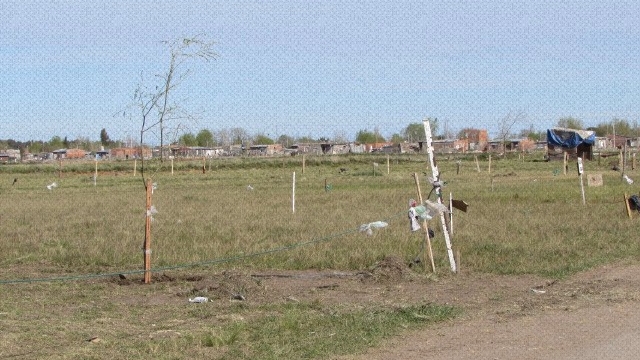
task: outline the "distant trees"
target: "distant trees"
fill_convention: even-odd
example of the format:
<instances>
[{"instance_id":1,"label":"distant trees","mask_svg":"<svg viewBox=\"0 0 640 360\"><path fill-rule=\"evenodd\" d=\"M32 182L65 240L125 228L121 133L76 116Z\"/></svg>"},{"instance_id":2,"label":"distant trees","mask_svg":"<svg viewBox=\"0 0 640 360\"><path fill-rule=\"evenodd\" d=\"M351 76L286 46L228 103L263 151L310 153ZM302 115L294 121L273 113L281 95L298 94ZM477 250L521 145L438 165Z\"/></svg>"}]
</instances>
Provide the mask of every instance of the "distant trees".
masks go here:
<instances>
[{"instance_id":1,"label":"distant trees","mask_svg":"<svg viewBox=\"0 0 640 360\"><path fill-rule=\"evenodd\" d=\"M378 133L365 130L360 130L356 135L356 142L367 144L365 143L376 143L385 142L385 139Z\"/></svg>"},{"instance_id":2,"label":"distant trees","mask_svg":"<svg viewBox=\"0 0 640 360\"><path fill-rule=\"evenodd\" d=\"M253 140L253 144L258 145L269 145L274 144L274 140L263 134L259 134L258 136L257 134Z\"/></svg>"},{"instance_id":3,"label":"distant trees","mask_svg":"<svg viewBox=\"0 0 640 360\"><path fill-rule=\"evenodd\" d=\"M422 122L418 123L411 123L403 130L402 134L407 141L412 142L416 142L425 141L425 130L424 126ZM431 129L432 136L436 136L439 127L438 118L428 118Z\"/></svg>"},{"instance_id":4,"label":"distant trees","mask_svg":"<svg viewBox=\"0 0 640 360\"><path fill-rule=\"evenodd\" d=\"M631 125L627 120L623 119L614 118L611 122L603 122L594 127L590 127L589 130L594 130L597 136L604 136L612 134L618 135L622 136L635 137L639 136L640 130L637 125L638 124Z\"/></svg>"},{"instance_id":5,"label":"distant trees","mask_svg":"<svg viewBox=\"0 0 640 360\"><path fill-rule=\"evenodd\" d=\"M103 128L100 132L100 142L102 146L108 146L111 144L111 140L109 137L105 128Z\"/></svg>"},{"instance_id":6,"label":"distant trees","mask_svg":"<svg viewBox=\"0 0 640 360\"><path fill-rule=\"evenodd\" d=\"M557 123L557 127L574 129L577 130L582 130L583 128L583 124L581 120L571 117L564 117L559 119Z\"/></svg>"},{"instance_id":7,"label":"distant trees","mask_svg":"<svg viewBox=\"0 0 640 360\"><path fill-rule=\"evenodd\" d=\"M214 145L215 143L214 137L212 132L206 129L201 129L195 137L196 143L198 146L205 147L210 147Z\"/></svg>"},{"instance_id":8,"label":"distant trees","mask_svg":"<svg viewBox=\"0 0 640 360\"><path fill-rule=\"evenodd\" d=\"M196 137L191 133L185 133L179 137L178 142L180 145L187 146L196 146L198 145Z\"/></svg>"}]
</instances>

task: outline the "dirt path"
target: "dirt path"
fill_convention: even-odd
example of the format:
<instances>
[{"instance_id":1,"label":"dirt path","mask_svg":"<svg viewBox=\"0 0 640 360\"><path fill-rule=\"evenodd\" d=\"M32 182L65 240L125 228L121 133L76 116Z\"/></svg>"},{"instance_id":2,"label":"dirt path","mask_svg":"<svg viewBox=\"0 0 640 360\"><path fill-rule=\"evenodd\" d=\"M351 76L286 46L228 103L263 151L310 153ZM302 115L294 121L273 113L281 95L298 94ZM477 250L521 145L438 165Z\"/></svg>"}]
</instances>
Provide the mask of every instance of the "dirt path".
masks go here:
<instances>
[{"instance_id":1,"label":"dirt path","mask_svg":"<svg viewBox=\"0 0 640 360\"><path fill-rule=\"evenodd\" d=\"M453 303L465 309L465 315L453 321L423 331L410 333L388 340L381 348L371 349L364 355L347 357L341 359L583 359L640 359L640 265L628 266L607 266L560 281L540 279L533 277L487 277L483 279L464 274L433 287L431 294L437 301Z\"/></svg>"}]
</instances>

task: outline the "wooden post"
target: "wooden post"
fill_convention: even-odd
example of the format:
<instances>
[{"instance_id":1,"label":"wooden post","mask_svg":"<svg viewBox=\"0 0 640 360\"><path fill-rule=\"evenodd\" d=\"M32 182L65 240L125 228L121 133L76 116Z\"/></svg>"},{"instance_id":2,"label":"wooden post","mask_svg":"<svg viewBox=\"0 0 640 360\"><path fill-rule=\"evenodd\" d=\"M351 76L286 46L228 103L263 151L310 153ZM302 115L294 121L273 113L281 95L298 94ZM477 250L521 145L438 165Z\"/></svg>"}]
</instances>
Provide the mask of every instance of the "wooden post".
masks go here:
<instances>
[{"instance_id":1,"label":"wooden post","mask_svg":"<svg viewBox=\"0 0 640 360\"><path fill-rule=\"evenodd\" d=\"M387 174L390 174L390 161L389 154L387 154Z\"/></svg>"},{"instance_id":2,"label":"wooden post","mask_svg":"<svg viewBox=\"0 0 640 360\"><path fill-rule=\"evenodd\" d=\"M98 185L97 184L97 180L98 172L97 167L98 169L98 162L96 158L95 163L94 176L93 178L94 182L94 186Z\"/></svg>"},{"instance_id":3,"label":"wooden post","mask_svg":"<svg viewBox=\"0 0 640 360\"><path fill-rule=\"evenodd\" d=\"M586 205L585 193L584 189L583 178L583 163L582 158L578 157L577 163L579 176L580 178L580 184L581 188L582 200L583 205Z\"/></svg>"},{"instance_id":4,"label":"wooden post","mask_svg":"<svg viewBox=\"0 0 640 360\"><path fill-rule=\"evenodd\" d=\"M477 156L474 155L474 157L477 169L477 172L480 172L480 169L478 160Z\"/></svg>"},{"instance_id":5,"label":"wooden post","mask_svg":"<svg viewBox=\"0 0 640 360\"><path fill-rule=\"evenodd\" d=\"M626 173L626 169L627 157L628 156L626 142L625 143L623 149L622 168L622 175L623 177Z\"/></svg>"},{"instance_id":6,"label":"wooden post","mask_svg":"<svg viewBox=\"0 0 640 360\"><path fill-rule=\"evenodd\" d=\"M206 159L203 155L203 159L202 172L204 175L206 172Z\"/></svg>"},{"instance_id":7,"label":"wooden post","mask_svg":"<svg viewBox=\"0 0 640 360\"><path fill-rule=\"evenodd\" d=\"M627 194L625 192L624 195L624 200L626 208L627 213L629 218L632 218L632 213L629 202L629 198Z\"/></svg>"},{"instance_id":8,"label":"wooden post","mask_svg":"<svg viewBox=\"0 0 640 360\"><path fill-rule=\"evenodd\" d=\"M425 241L427 246L429 259L431 264L432 272L435 273L435 266L434 262L432 249L431 242L428 229L428 223L425 218L423 221L423 226L425 233ZM421 193L421 189L419 185L419 178L417 173L414 173L414 178L417 190L418 196L419 201L422 206L423 203L422 195ZM423 263L425 262L423 258Z\"/></svg>"},{"instance_id":9,"label":"wooden post","mask_svg":"<svg viewBox=\"0 0 640 360\"><path fill-rule=\"evenodd\" d=\"M429 120L423 120L423 122L427 147L428 155L432 171L432 175L433 181L440 181L440 174L434 156L434 150L432 144L432 135ZM453 253L452 247L444 213L440 213L441 223L451 269L452 272L456 273L456 264ZM442 192L440 187L436 187L435 191L437 198L439 204L443 204Z\"/></svg>"},{"instance_id":10,"label":"wooden post","mask_svg":"<svg viewBox=\"0 0 640 360\"><path fill-rule=\"evenodd\" d=\"M152 184L151 179L147 179L146 186L146 216L145 231L144 254L144 283L148 285L151 281L151 216Z\"/></svg>"},{"instance_id":11,"label":"wooden post","mask_svg":"<svg viewBox=\"0 0 640 360\"><path fill-rule=\"evenodd\" d=\"M304 153L302 156L302 174L306 173L305 172L305 163L306 161Z\"/></svg>"},{"instance_id":12,"label":"wooden post","mask_svg":"<svg viewBox=\"0 0 640 360\"><path fill-rule=\"evenodd\" d=\"M292 213L295 213L295 194L296 180L296 176L295 172L293 172L292 179Z\"/></svg>"},{"instance_id":13,"label":"wooden post","mask_svg":"<svg viewBox=\"0 0 640 360\"><path fill-rule=\"evenodd\" d=\"M567 163L568 159L568 154L565 150L563 153L563 167L564 175L567 175L567 171L568 167Z\"/></svg>"},{"instance_id":14,"label":"wooden post","mask_svg":"<svg viewBox=\"0 0 640 360\"><path fill-rule=\"evenodd\" d=\"M620 173L624 174L623 163L624 165L623 153L621 148L619 151L619 168L623 171Z\"/></svg>"},{"instance_id":15,"label":"wooden post","mask_svg":"<svg viewBox=\"0 0 640 360\"><path fill-rule=\"evenodd\" d=\"M136 176L137 166L137 159L134 159L134 169L133 174L134 178Z\"/></svg>"},{"instance_id":16,"label":"wooden post","mask_svg":"<svg viewBox=\"0 0 640 360\"><path fill-rule=\"evenodd\" d=\"M635 170L636 160L636 153L633 153L632 156L632 162L631 169L632 171Z\"/></svg>"},{"instance_id":17,"label":"wooden post","mask_svg":"<svg viewBox=\"0 0 640 360\"><path fill-rule=\"evenodd\" d=\"M171 173L173 176L174 172L174 160L172 156L171 158Z\"/></svg>"},{"instance_id":18,"label":"wooden post","mask_svg":"<svg viewBox=\"0 0 640 360\"><path fill-rule=\"evenodd\" d=\"M488 173L491 173L491 166L492 158L491 154L489 154L488 163Z\"/></svg>"}]
</instances>

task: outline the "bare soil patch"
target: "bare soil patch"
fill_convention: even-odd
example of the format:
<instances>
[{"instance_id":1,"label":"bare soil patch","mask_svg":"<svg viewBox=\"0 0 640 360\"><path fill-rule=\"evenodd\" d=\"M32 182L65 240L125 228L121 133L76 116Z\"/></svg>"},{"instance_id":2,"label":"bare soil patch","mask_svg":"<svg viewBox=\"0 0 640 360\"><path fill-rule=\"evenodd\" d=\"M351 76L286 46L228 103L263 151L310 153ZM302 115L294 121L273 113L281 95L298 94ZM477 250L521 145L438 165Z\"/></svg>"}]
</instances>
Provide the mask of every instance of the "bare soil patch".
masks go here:
<instances>
[{"instance_id":1,"label":"bare soil patch","mask_svg":"<svg viewBox=\"0 0 640 360\"><path fill-rule=\"evenodd\" d=\"M165 282L170 293L163 297L155 297L147 301L176 302L197 295L203 295L224 304L241 301L250 306L288 302L306 302L317 301L323 304L350 307L399 307L420 303L448 304L461 308L464 312L457 319L419 331L409 331L385 341L381 347L369 349L365 354L350 356L341 359L427 359L432 358L479 359L535 359L546 358L569 359L625 359L636 358L640 328L640 265L621 264L604 266L564 279L550 279L532 275L506 276L462 272L454 275L444 271L436 276L408 266L397 257L389 257L363 271L346 272L329 270L317 271L253 271L249 273L224 272L217 274L183 275L156 275L153 280ZM123 286L139 284L138 280L110 279Z\"/></svg>"}]
</instances>

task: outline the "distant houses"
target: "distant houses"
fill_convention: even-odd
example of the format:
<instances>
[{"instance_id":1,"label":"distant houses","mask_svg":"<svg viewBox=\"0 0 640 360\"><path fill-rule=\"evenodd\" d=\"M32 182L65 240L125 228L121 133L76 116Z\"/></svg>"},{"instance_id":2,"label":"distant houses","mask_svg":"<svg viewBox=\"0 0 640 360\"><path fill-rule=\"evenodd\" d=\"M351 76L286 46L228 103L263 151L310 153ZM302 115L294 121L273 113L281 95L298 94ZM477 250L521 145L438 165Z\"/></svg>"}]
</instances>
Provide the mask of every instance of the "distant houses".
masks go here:
<instances>
[{"instance_id":1,"label":"distant houses","mask_svg":"<svg viewBox=\"0 0 640 360\"><path fill-rule=\"evenodd\" d=\"M0 150L0 163L11 163L54 160L85 160L125 160L160 157L161 152L164 158L209 158L242 156L259 157L310 155L330 155L375 153L388 154L409 154L426 152L425 141L411 142L393 143L389 142L371 143L346 142L342 143L321 142L315 143L299 143L286 147L281 144L259 144L249 145L239 144L213 147L170 145L162 147L120 147L90 152L82 149L59 149L49 152L34 154L13 149ZM528 139L508 139L490 140L486 129L468 129L460 131L460 139L433 139L432 145L436 153L451 154L493 152L499 153L510 152L527 152L544 150L549 158L556 158L558 152L563 152L563 144L558 143L558 139L570 137L575 133L582 134L586 132L568 129L558 129L557 136L539 141ZM602 151L620 149L625 146L640 148L640 138L634 138L610 135L605 137L595 137L593 143L581 145L575 149L575 155L586 154L590 159L594 151Z\"/></svg>"}]
</instances>

